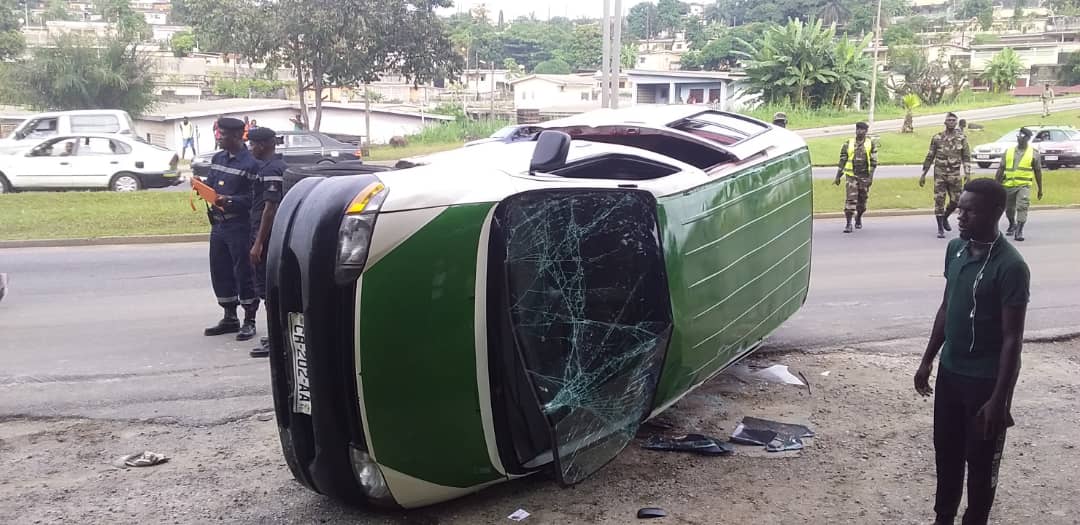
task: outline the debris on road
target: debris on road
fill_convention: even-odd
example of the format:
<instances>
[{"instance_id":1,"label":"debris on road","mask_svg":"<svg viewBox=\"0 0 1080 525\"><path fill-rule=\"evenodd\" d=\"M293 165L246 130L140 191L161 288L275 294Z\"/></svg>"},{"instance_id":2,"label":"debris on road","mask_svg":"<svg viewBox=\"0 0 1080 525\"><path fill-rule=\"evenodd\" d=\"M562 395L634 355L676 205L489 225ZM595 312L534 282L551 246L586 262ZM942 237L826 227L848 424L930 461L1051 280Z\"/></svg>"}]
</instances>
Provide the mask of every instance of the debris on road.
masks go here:
<instances>
[{"instance_id":1,"label":"debris on road","mask_svg":"<svg viewBox=\"0 0 1080 525\"><path fill-rule=\"evenodd\" d=\"M731 437L731 442L746 445L765 446L767 451L776 452L801 450L806 446L801 438L813 438L815 433L806 426L766 420L747 416L737 426Z\"/></svg>"},{"instance_id":2,"label":"debris on road","mask_svg":"<svg viewBox=\"0 0 1080 525\"><path fill-rule=\"evenodd\" d=\"M128 455L123 457L117 462L129 467L147 467L162 464L170 460L165 455L148 451Z\"/></svg>"},{"instance_id":3,"label":"debris on road","mask_svg":"<svg viewBox=\"0 0 1080 525\"><path fill-rule=\"evenodd\" d=\"M766 446L766 450L769 452L778 452L802 450L805 447L803 442L798 436L793 436L777 435L777 437L770 441Z\"/></svg>"},{"instance_id":4,"label":"debris on road","mask_svg":"<svg viewBox=\"0 0 1080 525\"><path fill-rule=\"evenodd\" d=\"M640 509L637 513L637 518L642 519L661 518L667 516L667 512L663 508L650 507Z\"/></svg>"},{"instance_id":5,"label":"debris on road","mask_svg":"<svg viewBox=\"0 0 1080 525\"><path fill-rule=\"evenodd\" d=\"M718 439L698 434L690 434L677 438L668 438L660 436L651 436L641 447L649 450L690 452L701 455L712 456L726 456L734 453L734 448L729 444Z\"/></svg>"},{"instance_id":6,"label":"debris on road","mask_svg":"<svg viewBox=\"0 0 1080 525\"><path fill-rule=\"evenodd\" d=\"M514 512L508 516L508 519L519 522L524 520L530 516L531 514L523 509L519 509Z\"/></svg>"},{"instance_id":7,"label":"debris on road","mask_svg":"<svg viewBox=\"0 0 1080 525\"><path fill-rule=\"evenodd\" d=\"M806 386L798 377L791 373L787 365L773 365L762 369L754 370L745 364L732 369L732 373L741 380L749 382L753 380L763 381L768 383L785 384L796 386Z\"/></svg>"}]
</instances>

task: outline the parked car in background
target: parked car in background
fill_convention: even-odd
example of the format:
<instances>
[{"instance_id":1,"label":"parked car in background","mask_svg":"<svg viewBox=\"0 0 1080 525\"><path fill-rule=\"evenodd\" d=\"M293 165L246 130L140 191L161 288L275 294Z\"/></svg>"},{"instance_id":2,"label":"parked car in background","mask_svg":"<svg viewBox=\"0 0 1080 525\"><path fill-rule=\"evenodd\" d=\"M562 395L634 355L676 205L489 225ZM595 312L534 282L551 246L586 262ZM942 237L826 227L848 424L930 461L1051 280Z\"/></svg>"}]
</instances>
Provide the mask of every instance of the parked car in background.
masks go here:
<instances>
[{"instance_id":1,"label":"parked car in background","mask_svg":"<svg viewBox=\"0 0 1080 525\"><path fill-rule=\"evenodd\" d=\"M511 125L499 129L486 138L470 141L465 143L466 147L493 142L502 142L507 143L526 140L530 140L543 129L539 126L535 125Z\"/></svg>"},{"instance_id":2,"label":"parked car in background","mask_svg":"<svg viewBox=\"0 0 1080 525\"><path fill-rule=\"evenodd\" d=\"M87 133L92 134L112 134L135 135L133 122L127 111L117 110L80 110L56 112L41 113L28 118L21 123L5 138L0 140L0 152L8 153L37 144L40 140L56 136Z\"/></svg>"},{"instance_id":3,"label":"parked car in background","mask_svg":"<svg viewBox=\"0 0 1080 525\"><path fill-rule=\"evenodd\" d=\"M347 161L361 160L361 152L357 146L336 140L323 133L310 131L284 131L277 134L277 152L289 166L311 165L320 164L324 165ZM210 162L215 152L203 153L194 159L191 166L193 174L201 178L205 178L209 171Z\"/></svg>"},{"instance_id":4,"label":"parked car in background","mask_svg":"<svg viewBox=\"0 0 1080 525\"><path fill-rule=\"evenodd\" d=\"M8 155L0 155L0 192L40 189L106 189L123 192L135 191L141 189L174 186L181 182L177 168L179 158L176 153L165 148L147 143L135 137L107 134L76 134L50 138Z\"/></svg>"},{"instance_id":5,"label":"parked car in background","mask_svg":"<svg viewBox=\"0 0 1080 525\"><path fill-rule=\"evenodd\" d=\"M1068 126L1026 126L1035 133L1031 142L1043 156L1043 163L1047 168L1052 169L1068 165L1080 165L1080 131ZM1007 133L994 142L978 145L972 151L972 160L981 168L988 168L992 165L1000 163L1006 149L1016 144L1016 137L1020 129L1018 128Z\"/></svg>"}]
</instances>

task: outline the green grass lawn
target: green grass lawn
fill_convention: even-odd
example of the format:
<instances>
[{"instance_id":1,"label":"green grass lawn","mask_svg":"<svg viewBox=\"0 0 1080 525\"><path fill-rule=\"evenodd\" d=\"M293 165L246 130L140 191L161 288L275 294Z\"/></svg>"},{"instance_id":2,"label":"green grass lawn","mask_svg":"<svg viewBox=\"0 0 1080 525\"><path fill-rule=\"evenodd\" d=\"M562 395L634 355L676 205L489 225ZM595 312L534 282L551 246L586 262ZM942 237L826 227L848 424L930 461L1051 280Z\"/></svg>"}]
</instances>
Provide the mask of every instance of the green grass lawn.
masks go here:
<instances>
[{"instance_id":1,"label":"green grass lawn","mask_svg":"<svg viewBox=\"0 0 1080 525\"><path fill-rule=\"evenodd\" d=\"M916 127L914 134L891 132L880 134L878 160L881 165L921 165L925 159L931 138L945 128L941 125ZM1080 125L1080 109L1055 113L1045 119L1038 115L1033 115L986 121L975 121L986 129L976 131L968 130L968 139L972 149L981 144L995 141L1006 133L1026 125ZM812 161L816 166L835 166L838 161L840 148L850 137L838 136L811 139L807 141L810 148Z\"/></svg>"},{"instance_id":2,"label":"green grass lawn","mask_svg":"<svg viewBox=\"0 0 1080 525\"><path fill-rule=\"evenodd\" d=\"M0 195L0 240L53 239L197 233L207 233L209 229L203 205L196 200L196 212L191 211L186 192L142 192L130 194L103 192L35 192ZM897 209L924 209L932 207L932 188L929 180L926 188L919 188L916 179L883 179L875 183L871 191L870 210ZM1040 202L1033 199L1033 204L1080 204L1080 170L1060 170L1046 173L1046 198ZM843 186L833 186L831 180L815 180L814 211L818 213L843 211Z\"/></svg>"},{"instance_id":3,"label":"green grass lawn","mask_svg":"<svg viewBox=\"0 0 1080 525\"><path fill-rule=\"evenodd\" d=\"M825 109L812 110L788 108L776 106L767 106L746 112L746 114L770 123L773 115L776 111L785 111L789 120L789 129L805 129L836 125L850 124L867 118L867 111L841 111ZM1037 97L1014 97L1008 94L976 93L968 92L953 102L934 105L922 105L912 112L917 116L967 110L1038 101ZM902 106L889 102L875 107L875 119L879 121L904 118L905 111Z\"/></svg>"},{"instance_id":4,"label":"green grass lawn","mask_svg":"<svg viewBox=\"0 0 1080 525\"><path fill-rule=\"evenodd\" d=\"M363 160L368 161L394 161L415 156L439 152L459 148L465 144L459 140L454 142L413 144L403 147L378 146L371 148L370 155Z\"/></svg>"},{"instance_id":5,"label":"green grass lawn","mask_svg":"<svg viewBox=\"0 0 1080 525\"><path fill-rule=\"evenodd\" d=\"M933 207L932 179L928 177L926 187L920 189L917 177L898 179L882 179L874 182L870 192L869 203L870 210L899 209L928 209ZM1033 205L1065 205L1080 204L1080 170L1058 170L1044 174L1044 199L1038 202L1034 189L1031 197ZM834 185L832 180L814 180L814 213L843 212L844 198L844 182L839 186Z\"/></svg>"}]
</instances>

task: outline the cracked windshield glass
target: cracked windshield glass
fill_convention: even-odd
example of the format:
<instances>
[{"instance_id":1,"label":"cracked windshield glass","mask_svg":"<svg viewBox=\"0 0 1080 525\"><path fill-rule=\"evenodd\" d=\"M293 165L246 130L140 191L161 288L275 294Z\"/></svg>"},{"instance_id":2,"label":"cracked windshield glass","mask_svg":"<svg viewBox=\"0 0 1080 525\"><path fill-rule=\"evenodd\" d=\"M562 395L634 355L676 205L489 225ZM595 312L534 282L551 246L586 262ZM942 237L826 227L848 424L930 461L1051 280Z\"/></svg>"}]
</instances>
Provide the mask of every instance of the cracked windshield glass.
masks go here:
<instances>
[{"instance_id":1,"label":"cracked windshield glass","mask_svg":"<svg viewBox=\"0 0 1080 525\"><path fill-rule=\"evenodd\" d=\"M0 465L0 523L493 523L625 523L642 518L697 523L1071 523L1078 510L1066 472L1080 471L1070 422L1080 407L1080 280L1072 273L1080 247L1080 0L0 0Z\"/></svg>"}]
</instances>

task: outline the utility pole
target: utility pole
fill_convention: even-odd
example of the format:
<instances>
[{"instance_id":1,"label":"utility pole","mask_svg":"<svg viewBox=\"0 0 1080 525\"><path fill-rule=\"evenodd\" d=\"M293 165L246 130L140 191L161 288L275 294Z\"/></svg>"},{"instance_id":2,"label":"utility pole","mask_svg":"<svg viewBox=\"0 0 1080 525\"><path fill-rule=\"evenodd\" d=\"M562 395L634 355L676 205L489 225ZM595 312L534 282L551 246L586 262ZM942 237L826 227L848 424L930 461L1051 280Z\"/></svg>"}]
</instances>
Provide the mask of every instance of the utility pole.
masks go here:
<instances>
[{"instance_id":1,"label":"utility pole","mask_svg":"<svg viewBox=\"0 0 1080 525\"><path fill-rule=\"evenodd\" d=\"M619 104L621 55L622 45L621 39L622 19L622 0L614 0L614 10L612 18L613 34L611 48L611 66L610 68L612 77L611 82L611 108L618 108Z\"/></svg>"},{"instance_id":2,"label":"utility pole","mask_svg":"<svg viewBox=\"0 0 1080 525\"><path fill-rule=\"evenodd\" d=\"M603 5L603 14L601 18L602 28L602 52L601 75L601 107L606 108L610 107L610 103L609 99L610 93L610 70L611 44L611 28L609 15L611 7L611 0L604 0Z\"/></svg>"},{"instance_id":3,"label":"utility pole","mask_svg":"<svg viewBox=\"0 0 1080 525\"><path fill-rule=\"evenodd\" d=\"M877 11L875 25L874 48L874 54L870 94L868 121L871 130L873 129L875 109L877 81L877 75L879 66L878 61L878 57L880 44L881 18L882 0L878 0L877 7Z\"/></svg>"},{"instance_id":4,"label":"utility pole","mask_svg":"<svg viewBox=\"0 0 1080 525\"><path fill-rule=\"evenodd\" d=\"M495 64L493 59L490 63L490 83L491 87L490 92L490 110L489 119L493 121L495 118L495 95L496 91L495 68Z\"/></svg>"}]
</instances>

